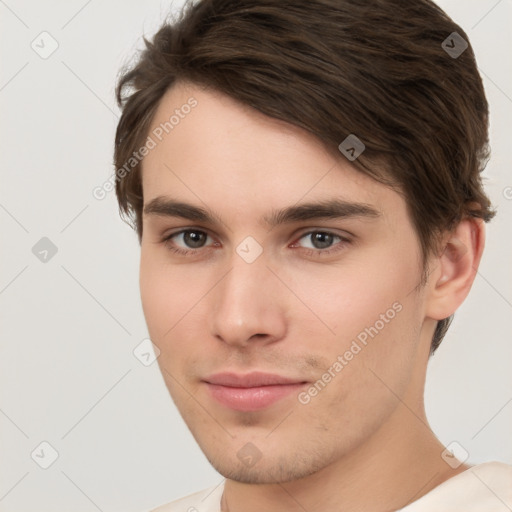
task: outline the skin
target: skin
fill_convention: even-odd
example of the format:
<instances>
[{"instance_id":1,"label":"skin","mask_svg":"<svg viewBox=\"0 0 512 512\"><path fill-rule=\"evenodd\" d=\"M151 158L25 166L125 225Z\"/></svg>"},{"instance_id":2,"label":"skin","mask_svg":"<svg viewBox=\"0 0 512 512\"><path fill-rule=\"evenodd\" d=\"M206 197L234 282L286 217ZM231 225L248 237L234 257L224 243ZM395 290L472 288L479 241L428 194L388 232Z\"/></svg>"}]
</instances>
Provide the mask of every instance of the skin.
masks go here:
<instances>
[{"instance_id":1,"label":"skin","mask_svg":"<svg viewBox=\"0 0 512 512\"><path fill-rule=\"evenodd\" d=\"M226 478L222 508L231 512L319 510L386 511L404 506L469 467L466 463L453 470L440 455L445 448L429 427L424 408L423 394L430 345L436 322L454 312L470 290L484 245L483 222L466 219L443 239L439 254L429 260L429 282L419 288L423 268L419 242L403 196L357 171L341 153L330 150L304 130L268 117L225 96L191 84L179 83L165 93L153 120L151 131L192 96L199 103L143 160L144 205L162 195L201 207L208 207L223 220L214 224L155 214L144 214L140 269L141 298L150 336L161 352L158 361L165 383L182 417L213 467ZM261 411L240 413L213 400L202 378L224 370L242 374L258 370L314 383L349 349L355 337L398 302L402 308L307 405L299 402L296 392ZM262 216L293 204L335 198L369 205L380 212L378 216L298 221L269 228L259 221ZM264 252L253 262L248 264L235 250L248 235L257 240ZM237 457L237 451L252 442L262 457L251 467ZM316 246L310 232L323 230L347 238L348 242L334 237L330 245ZM163 238L186 228L205 240L193 246L181 233L164 243ZM172 247L192 251L187 256L173 252Z\"/></svg>"}]
</instances>

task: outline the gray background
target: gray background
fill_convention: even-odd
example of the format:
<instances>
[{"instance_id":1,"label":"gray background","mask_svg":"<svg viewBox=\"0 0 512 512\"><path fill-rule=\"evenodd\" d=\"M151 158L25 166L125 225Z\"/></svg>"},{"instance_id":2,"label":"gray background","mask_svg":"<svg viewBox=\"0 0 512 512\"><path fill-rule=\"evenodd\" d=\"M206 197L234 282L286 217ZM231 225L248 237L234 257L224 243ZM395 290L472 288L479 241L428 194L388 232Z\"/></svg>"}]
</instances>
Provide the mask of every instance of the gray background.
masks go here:
<instances>
[{"instance_id":1,"label":"gray background","mask_svg":"<svg viewBox=\"0 0 512 512\"><path fill-rule=\"evenodd\" d=\"M142 511L223 480L206 461L172 404L156 364L147 367L134 357L133 350L147 335L138 290L138 245L136 236L118 217L114 192L99 202L91 192L111 176L113 139L119 112L114 101L114 85L119 69L141 45L142 33L150 37L168 12L171 3L157 0L47 1L0 1L1 66L0 70L1 152L0 220L2 231L0 287L1 340L0 372L0 512ZM443 0L438 3L466 30L474 47L491 107L491 137L493 157L485 173L487 189L500 214L488 227L487 249L471 295L459 311L448 335L429 365L426 389L427 413L434 431L446 446L455 441L468 450L471 464L495 459L512 464L511 308L512 282L510 222L512 213L512 152L511 138L512 99L512 4L511 0ZM59 251L42 263L31 250L42 237L48 237ZM46 30L58 44L58 49L45 60L30 46L34 40L39 52L51 50L50 36L39 36ZM58 452L58 459L46 470L39 466L50 461L51 449L39 446L45 440Z\"/></svg>"}]
</instances>

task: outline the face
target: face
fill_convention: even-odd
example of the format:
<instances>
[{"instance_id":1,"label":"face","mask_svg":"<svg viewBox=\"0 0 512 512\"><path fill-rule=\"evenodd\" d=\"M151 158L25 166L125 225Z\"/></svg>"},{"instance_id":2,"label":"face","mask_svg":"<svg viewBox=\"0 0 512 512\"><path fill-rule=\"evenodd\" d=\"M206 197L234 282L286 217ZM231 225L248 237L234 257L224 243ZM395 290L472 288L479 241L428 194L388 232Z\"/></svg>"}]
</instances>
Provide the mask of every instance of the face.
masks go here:
<instances>
[{"instance_id":1,"label":"face","mask_svg":"<svg viewBox=\"0 0 512 512\"><path fill-rule=\"evenodd\" d=\"M214 468L227 478L244 482L261 483L282 482L310 475L353 451L391 419L399 398L410 392L422 339L426 303L421 291L415 290L421 278L420 246L403 198L396 192L357 171L343 155L328 151L319 141L301 129L267 117L220 94L180 83L168 91L161 101L149 133L156 143L143 160L144 215L141 248L140 283L143 308L151 339L161 352L158 361L167 387L186 424ZM181 114L167 135L161 128L178 109Z\"/></svg>"}]
</instances>

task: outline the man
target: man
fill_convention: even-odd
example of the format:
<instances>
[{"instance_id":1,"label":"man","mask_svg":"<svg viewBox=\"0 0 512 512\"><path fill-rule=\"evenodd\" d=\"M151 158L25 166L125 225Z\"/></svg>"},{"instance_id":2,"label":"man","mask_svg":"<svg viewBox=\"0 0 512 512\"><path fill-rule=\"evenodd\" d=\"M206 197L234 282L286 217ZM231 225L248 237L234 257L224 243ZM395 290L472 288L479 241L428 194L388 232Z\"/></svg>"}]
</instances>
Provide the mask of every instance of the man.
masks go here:
<instances>
[{"instance_id":1,"label":"man","mask_svg":"<svg viewBox=\"0 0 512 512\"><path fill-rule=\"evenodd\" d=\"M426 418L423 396L427 362L441 342L453 315L470 291L484 249L484 225L494 214L479 177L488 157L488 107L467 34L430 1L254 0L208 0L191 5L174 24L163 25L133 68L122 76L116 92L123 111L115 137L116 190L121 212L131 218L141 243L140 285L144 313L165 382L186 424L213 467L226 478L223 484L160 507L157 511L380 511L473 510L496 512L512 507L512 467L496 461L473 465L459 459L435 437Z\"/></svg>"}]
</instances>

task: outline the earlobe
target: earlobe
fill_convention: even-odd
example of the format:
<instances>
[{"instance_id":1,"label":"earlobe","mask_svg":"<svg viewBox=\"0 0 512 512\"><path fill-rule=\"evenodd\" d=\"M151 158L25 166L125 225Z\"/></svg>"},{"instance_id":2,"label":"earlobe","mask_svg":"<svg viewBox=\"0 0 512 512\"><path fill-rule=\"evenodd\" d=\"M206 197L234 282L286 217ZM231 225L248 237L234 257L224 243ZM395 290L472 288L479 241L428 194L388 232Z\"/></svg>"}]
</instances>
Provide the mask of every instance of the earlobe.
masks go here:
<instances>
[{"instance_id":1,"label":"earlobe","mask_svg":"<svg viewBox=\"0 0 512 512\"><path fill-rule=\"evenodd\" d=\"M485 242L485 228L483 220L479 219L469 218L460 222L456 228L445 237L442 252L433 263L435 270L432 274L432 280L427 301L426 316L436 320L441 320L448 317L454 313L466 298L474 281L480 262Z\"/></svg>"}]
</instances>

